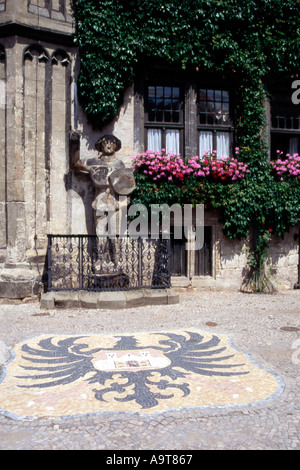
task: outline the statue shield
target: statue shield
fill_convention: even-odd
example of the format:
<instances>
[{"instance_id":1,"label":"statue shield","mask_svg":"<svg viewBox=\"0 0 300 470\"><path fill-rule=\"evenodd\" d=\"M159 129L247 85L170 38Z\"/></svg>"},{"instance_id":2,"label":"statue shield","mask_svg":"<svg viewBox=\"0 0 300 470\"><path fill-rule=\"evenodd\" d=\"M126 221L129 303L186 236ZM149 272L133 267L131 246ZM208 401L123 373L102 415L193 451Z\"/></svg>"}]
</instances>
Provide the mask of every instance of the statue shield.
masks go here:
<instances>
[{"instance_id":1,"label":"statue shield","mask_svg":"<svg viewBox=\"0 0 300 470\"><path fill-rule=\"evenodd\" d=\"M109 177L110 183L117 194L122 195L128 195L136 188L134 174L132 169L128 168L121 169L115 170L111 173Z\"/></svg>"}]
</instances>

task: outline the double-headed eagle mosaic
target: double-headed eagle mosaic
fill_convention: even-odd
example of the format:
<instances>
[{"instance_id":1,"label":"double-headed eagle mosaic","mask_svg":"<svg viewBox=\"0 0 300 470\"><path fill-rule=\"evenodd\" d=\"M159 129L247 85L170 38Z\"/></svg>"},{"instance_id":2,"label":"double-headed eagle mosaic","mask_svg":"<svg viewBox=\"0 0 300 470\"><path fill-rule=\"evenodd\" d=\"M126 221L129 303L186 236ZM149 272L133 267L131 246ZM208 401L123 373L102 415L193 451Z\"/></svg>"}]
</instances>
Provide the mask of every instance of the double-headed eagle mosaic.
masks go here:
<instances>
[{"instance_id":1,"label":"double-headed eagle mosaic","mask_svg":"<svg viewBox=\"0 0 300 470\"><path fill-rule=\"evenodd\" d=\"M105 402L105 395L109 392L114 392L114 400L121 402L128 402L134 400L144 409L156 406L160 400L167 399L173 397L172 389L180 389L185 397L190 393L189 382L185 381L187 376L192 373L204 376L228 376L241 375L249 373L239 369L245 364L235 364L227 361L235 356L226 352L226 348L219 345L220 339L213 335L208 341L199 333L188 331L187 335L172 333L157 333L167 339L160 339L155 345L141 346L133 335L115 337L116 343L113 348L100 348L89 349L89 345L84 342L84 336L70 337L59 341L55 344L52 337L40 340L37 349L26 344L22 345L23 359L30 364L22 366L27 375L19 376L20 381L19 386L29 388L33 387L46 388L69 384L79 379L86 381L91 386L95 385L93 391L95 399ZM184 380L176 381L179 377Z\"/></svg>"}]
</instances>

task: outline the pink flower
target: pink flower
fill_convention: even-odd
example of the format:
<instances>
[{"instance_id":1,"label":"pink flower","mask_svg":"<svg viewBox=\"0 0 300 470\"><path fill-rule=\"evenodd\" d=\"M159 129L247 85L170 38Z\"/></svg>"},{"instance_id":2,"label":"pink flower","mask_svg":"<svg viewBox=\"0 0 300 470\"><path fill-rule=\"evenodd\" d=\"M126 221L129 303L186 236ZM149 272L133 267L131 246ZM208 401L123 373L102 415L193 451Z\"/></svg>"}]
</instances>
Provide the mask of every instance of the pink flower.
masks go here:
<instances>
[{"instance_id":1,"label":"pink flower","mask_svg":"<svg viewBox=\"0 0 300 470\"><path fill-rule=\"evenodd\" d=\"M155 181L158 179L165 178L170 181L175 177L181 181L191 175L202 178L212 176L217 180L219 179L223 181L229 180L233 181L244 177L249 172L248 167L245 163L239 162L237 158L230 158L226 157L218 158L216 150L211 153L205 153L203 157L195 156L191 157L188 161L184 160L180 155L176 155L164 150L154 152L150 150L132 157L133 161L133 169L138 170L142 168L143 172L148 175ZM296 167L294 161L290 170L298 171L298 167ZM285 161L280 164L285 168Z\"/></svg>"}]
</instances>

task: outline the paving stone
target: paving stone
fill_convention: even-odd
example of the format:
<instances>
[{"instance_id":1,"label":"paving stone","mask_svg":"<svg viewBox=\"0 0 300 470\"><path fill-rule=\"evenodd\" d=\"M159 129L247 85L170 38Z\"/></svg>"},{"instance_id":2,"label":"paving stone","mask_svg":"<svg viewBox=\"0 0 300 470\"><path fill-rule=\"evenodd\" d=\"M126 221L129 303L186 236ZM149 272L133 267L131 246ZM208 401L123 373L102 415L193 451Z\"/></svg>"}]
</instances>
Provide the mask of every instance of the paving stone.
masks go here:
<instances>
[{"instance_id":1,"label":"paving stone","mask_svg":"<svg viewBox=\"0 0 300 470\"><path fill-rule=\"evenodd\" d=\"M253 295L238 293L189 292L180 294L180 304L152 305L113 310L79 308L49 309L50 316L32 316L45 308L37 302L22 304L1 302L0 309L1 340L12 349L19 343L42 334L53 335L73 334L77 336L84 334L128 334L136 332L145 332L195 328L217 335L224 334L229 336L234 347L250 355L255 363L280 377L284 383L284 390L268 402L251 404L245 406L215 407L169 410L153 416L110 412L86 416L27 419L15 419L0 412L0 450L21 450L84 449L98 448L102 450L134 450L153 449L165 451L193 449L248 450L300 450L300 440L299 364L292 362L300 332L280 330L282 326L299 327L300 291L296 290L270 295ZM205 324L212 321L218 325L212 327ZM52 428L59 425L59 431Z\"/></svg>"}]
</instances>

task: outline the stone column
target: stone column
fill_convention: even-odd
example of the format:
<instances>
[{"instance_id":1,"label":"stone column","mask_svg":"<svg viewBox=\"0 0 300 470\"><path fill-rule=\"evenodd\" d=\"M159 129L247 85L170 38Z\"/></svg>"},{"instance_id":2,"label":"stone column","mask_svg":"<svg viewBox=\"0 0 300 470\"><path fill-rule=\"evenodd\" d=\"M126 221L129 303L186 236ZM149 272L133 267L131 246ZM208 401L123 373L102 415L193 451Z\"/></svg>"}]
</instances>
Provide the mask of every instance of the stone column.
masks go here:
<instances>
[{"instance_id":1,"label":"stone column","mask_svg":"<svg viewBox=\"0 0 300 470\"><path fill-rule=\"evenodd\" d=\"M6 100L5 113L6 125L5 172L2 176L2 189L4 183L6 220L1 220L2 232L6 229L6 240L7 244L6 257L0 276L0 297L20 298L32 295L34 283L34 275L29 265L26 261L26 217L24 184L25 176L23 137L23 75L22 70L24 45L19 44L16 37L10 37L5 40L6 62Z\"/></svg>"},{"instance_id":2,"label":"stone column","mask_svg":"<svg viewBox=\"0 0 300 470\"><path fill-rule=\"evenodd\" d=\"M70 95L71 91L70 86L70 61L67 55L58 52L52 56L52 99L51 122L52 135L51 144L50 193L50 223L49 232L55 234L63 234L70 233L71 225L71 219L70 206L64 178L69 169L69 146L68 137L71 124Z\"/></svg>"},{"instance_id":3,"label":"stone column","mask_svg":"<svg viewBox=\"0 0 300 470\"><path fill-rule=\"evenodd\" d=\"M0 176L1 174L0 183L0 222L1 220L0 229L0 264L6 261L6 231L7 227L6 222L6 56L4 47L0 45Z\"/></svg>"},{"instance_id":4,"label":"stone column","mask_svg":"<svg viewBox=\"0 0 300 470\"><path fill-rule=\"evenodd\" d=\"M25 251L26 247L25 238L25 222L24 185L24 159L22 135L23 101L23 87L21 69L23 57L23 51L19 44L17 44L15 38L11 38L6 49L7 53L7 103L6 108L7 130L7 193L7 257L6 261L7 265L13 266L17 263L23 263L25 260Z\"/></svg>"},{"instance_id":5,"label":"stone column","mask_svg":"<svg viewBox=\"0 0 300 470\"><path fill-rule=\"evenodd\" d=\"M46 242L46 172L45 151L46 129L46 121L45 117L46 113L46 77L50 60L46 51L42 47L32 46L25 51L23 72L24 71L24 183L26 218L26 249L30 251L27 255L34 257L36 247L42 248Z\"/></svg>"}]
</instances>

